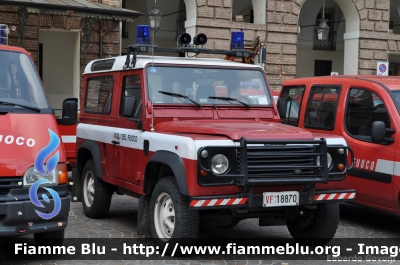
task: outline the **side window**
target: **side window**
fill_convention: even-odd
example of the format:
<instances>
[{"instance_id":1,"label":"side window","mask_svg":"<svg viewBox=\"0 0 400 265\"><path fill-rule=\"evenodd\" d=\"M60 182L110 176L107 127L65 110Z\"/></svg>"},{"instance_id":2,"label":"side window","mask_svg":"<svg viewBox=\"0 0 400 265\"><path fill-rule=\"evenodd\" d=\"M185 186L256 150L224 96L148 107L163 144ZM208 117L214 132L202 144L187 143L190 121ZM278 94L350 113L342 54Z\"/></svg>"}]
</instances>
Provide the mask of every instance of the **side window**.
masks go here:
<instances>
[{"instance_id":1,"label":"side window","mask_svg":"<svg viewBox=\"0 0 400 265\"><path fill-rule=\"evenodd\" d=\"M127 76L124 76L123 81L123 91L121 99L121 104L120 115L123 115L124 100L125 96L129 96L137 98L136 99L136 105L134 113L134 117L138 117L140 118L142 114L142 103L141 86L140 75L131 75Z\"/></svg>"},{"instance_id":2,"label":"side window","mask_svg":"<svg viewBox=\"0 0 400 265\"><path fill-rule=\"evenodd\" d=\"M308 100L306 110L305 117L304 126L310 128L315 128L325 130L333 130L334 128L337 108L337 103L339 98L340 92L340 86L314 85L311 89Z\"/></svg>"},{"instance_id":3,"label":"side window","mask_svg":"<svg viewBox=\"0 0 400 265\"><path fill-rule=\"evenodd\" d=\"M112 99L113 85L113 78L111 75L106 77L98 77L92 78L87 81L87 87L85 103L85 112L89 112L103 114L109 114L111 110Z\"/></svg>"},{"instance_id":4,"label":"side window","mask_svg":"<svg viewBox=\"0 0 400 265\"><path fill-rule=\"evenodd\" d=\"M298 126L299 117L299 113L301 108L301 104L303 95L304 94L305 86L288 86L282 88L281 98L282 98L286 99L287 105L286 115L282 123L294 126Z\"/></svg>"},{"instance_id":5,"label":"side window","mask_svg":"<svg viewBox=\"0 0 400 265\"><path fill-rule=\"evenodd\" d=\"M379 96L369 90L357 88L352 88L349 92L347 100L346 111L345 124L347 132L353 137L358 139L367 141L371 141L371 126L374 121L382 121L386 124L386 128L390 128L390 119L387 111Z\"/></svg>"}]
</instances>

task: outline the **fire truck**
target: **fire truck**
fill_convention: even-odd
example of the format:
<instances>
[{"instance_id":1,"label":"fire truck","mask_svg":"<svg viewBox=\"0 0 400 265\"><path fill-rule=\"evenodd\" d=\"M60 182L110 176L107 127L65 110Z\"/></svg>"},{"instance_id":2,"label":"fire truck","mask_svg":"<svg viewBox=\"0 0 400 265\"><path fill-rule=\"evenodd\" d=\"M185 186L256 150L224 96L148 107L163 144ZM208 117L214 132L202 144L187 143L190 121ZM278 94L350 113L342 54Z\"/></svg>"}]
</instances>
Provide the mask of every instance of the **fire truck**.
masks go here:
<instances>
[{"instance_id":1,"label":"fire truck","mask_svg":"<svg viewBox=\"0 0 400 265\"><path fill-rule=\"evenodd\" d=\"M29 53L24 49L7 45L7 37L8 27L1 23L0 28L0 167L0 236L5 237L32 234L37 244L61 244L64 237L64 231L67 225L70 203L67 168L64 148L61 143L54 112L49 103L38 74ZM77 100L71 99L64 102L65 112L58 122L66 124L73 124L77 121L73 117L76 112Z\"/></svg>"},{"instance_id":2,"label":"fire truck","mask_svg":"<svg viewBox=\"0 0 400 265\"><path fill-rule=\"evenodd\" d=\"M354 168L347 171L347 186L357 190L357 196L354 203L400 215L400 198L399 179L395 176L399 176L397 151L399 147L397 144L400 127L399 113L400 109L400 77L390 76L357 75L351 76L336 76L301 78L284 81L278 103L283 123L308 129L314 132L338 135L342 135L354 152Z\"/></svg>"},{"instance_id":3,"label":"fire truck","mask_svg":"<svg viewBox=\"0 0 400 265\"><path fill-rule=\"evenodd\" d=\"M158 245L182 238L196 238L201 221L213 221L221 228L231 228L245 218L259 218L260 225L267 225L278 219L286 225L295 240L315 239L325 243L335 236L339 220L338 201L352 201L355 196L355 190L345 189L344 180L347 169L351 166L347 164L348 146L342 137L325 134L320 135L298 128L281 124L263 68L254 64L240 63L252 61L253 53L243 48L243 32L232 32L231 50L210 50L203 47L207 39L206 34L200 34L192 39L188 33L178 37L179 47L165 48L150 44L148 26L138 25L137 44L127 46L127 55L91 61L85 68L81 103L80 122L77 127L77 168L73 170L72 201L81 201L86 215L91 218L104 218L108 213L113 193L123 194L139 198L137 234L152 236ZM222 55L230 59L155 56L157 52Z\"/></svg>"}]
</instances>

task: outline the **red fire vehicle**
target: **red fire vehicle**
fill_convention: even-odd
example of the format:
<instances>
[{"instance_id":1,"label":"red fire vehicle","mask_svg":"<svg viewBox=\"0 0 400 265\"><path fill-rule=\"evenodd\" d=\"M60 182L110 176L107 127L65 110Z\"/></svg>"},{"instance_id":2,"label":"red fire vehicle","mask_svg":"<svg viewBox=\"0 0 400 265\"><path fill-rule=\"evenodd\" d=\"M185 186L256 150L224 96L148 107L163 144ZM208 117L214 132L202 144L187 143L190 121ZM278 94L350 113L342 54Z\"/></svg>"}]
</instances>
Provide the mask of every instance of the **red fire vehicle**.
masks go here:
<instances>
[{"instance_id":1,"label":"red fire vehicle","mask_svg":"<svg viewBox=\"0 0 400 265\"><path fill-rule=\"evenodd\" d=\"M70 202L66 161L64 147L60 142L56 120L30 55L25 49L6 45L4 41L6 26L0 24L0 148L0 237L34 234L35 240L45 244L42 240L55 239L59 245L64 237L64 231L67 225ZM72 99L66 101L64 115L70 117L59 119L63 124L75 123L73 116L76 111L77 101ZM44 189L38 186L45 183Z\"/></svg>"},{"instance_id":2,"label":"red fire vehicle","mask_svg":"<svg viewBox=\"0 0 400 265\"><path fill-rule=\"evenodd\" d=\"M252 53L234 45L231 50L210 50L199 47L200 36L196 36L194 45L185 42L183 47L169 48L160 48L154 45L138 43L127 48L127 55L91 61L85 68L81 104L80 122L77 128L77 169L73 171L73 200L82 202L85 214L92 218L101 218L106 216L109 210L112 194L116 192L139 198L138 234L151 234L157 243L167 242L172 239L197 237L200 220L207 219L215 221L218 226L226 228L235 226L242 218L260 217L260 225L267 225L270 219L279 219L286 223L290 232L295 239L313 238L328 241L335 235L339 220L338 202L350 200L355 196L354 190L342 189L347 165L347 146L343 138L326 134L326 139L302 129L281 124L262 67L252 64L246 64L220 59L207 59L138 55L139 52L179 52L223 54L229 57L242 57L245 62Z\"/></svg>"},{"instance_id":3,"label":"red fire vehicle","mask_svg":"<svg viewBox=\"0 0 400 265\"><path fill-rule=\"evenodd\" d=\"M354 203L394 213L400 216L400 195L399 168L398 145L400 126L399 112L400 108L400 77L366 76L338 76L302 78L285 81L282 87L279 102L279 111L282 115L283 123L305 128L314 132L331 134L342 135L354 152L354 168L350 169L347 177L348 187L357 191L357 197Z\"/></svg>"},{"instance_id":4,"label":"red fire vehicle","mask_svg":"<svg viewBox=\"0 0 400 265\"><path fill-rule=\"evenodd\" d=\"M58 127L60 134L62 143L63 143L66 155L66 159L67 163L68 171L72 171L72 168L76 167L76 130L78 123L78 122L74 124L71 124L65 125L62 123L58 123ZM79 115L78 113L78 117L79 119Z\"/></svg>"}]
</instances>

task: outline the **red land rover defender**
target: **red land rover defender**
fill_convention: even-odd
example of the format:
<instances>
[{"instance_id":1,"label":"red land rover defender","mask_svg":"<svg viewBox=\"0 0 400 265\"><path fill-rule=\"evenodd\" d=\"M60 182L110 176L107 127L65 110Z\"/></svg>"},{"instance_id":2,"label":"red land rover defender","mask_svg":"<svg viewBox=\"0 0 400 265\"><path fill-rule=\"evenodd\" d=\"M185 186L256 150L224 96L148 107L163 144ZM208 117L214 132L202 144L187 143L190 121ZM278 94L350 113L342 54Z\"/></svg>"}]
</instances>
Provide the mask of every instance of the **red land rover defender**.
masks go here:
<instances>
[{"instance_id":1,"label":"red land rover defender","mask_svg":"<svg viewBox=\"0 0 400 265\"><path fill-rule=\"evenodd\" d=\"M138 55L139 52L181 52L219 54L246 58L252 55L248 50L236 49L224 51L199 48L190 45L174 48L161 48L147 44L135 44L127 48L129 55L91 61L85 68L80 120L77 130L77 170L73 170L73 200L82 202L85 213L90 218L100 218L107 215L112 195L116 191L123 194L139 197L138 234L151 234L157 243L166 242L172 238L196 238L201 219L213 219L220 227L233 227L243 218L260 217L260 225L267 225L269 218L283 219L294 239L314 238L328 241L335 235L339 220L338 201L351 200L355 195L354 190L341 189L347 166L347 146L342 137L329 136L321 138L303 129L281 124L262 67L219 59L207 59Z\"/></svg>"},{"instance_id":2,"label":"red land rover defender","mask_svg":"<svg viewBox=\"0 0 400 265\"><path fill-rule=\"evenodd\" d=\"M354 152L354 167L347 172L348 187L357 191L357 196L355 203L400 215L400 184L399 150L400 114L400 77L366 76L335 76L292 79L284 82L279 99L280 109L283 123L308 129L314 132L331 134L342 135Z\"/></svg>"},{"instance_id":3,"label":"red land rover defender","mask_svg":"<svg viewBox=\"0 0 400 265\"><path fill-rule=\"evenodd\" d=\"M70 202L66 161L64 148L60 141L54 112L50 106L37 72L28 52L22 48L4 45L0 45L0 237L33 234L36 241L43 243L48 239L55 239L57 244L61 244L64 237L64 231L67 225ZM64 115L70 118L59 119L66 124L75 122L73 116L76 111L77 101L72 99L65 102L66 109ZM5 25L0 25L0 32L6 29ZM37 171L38 168L45 169L44 174ZM43 183L44 188L38 186ZM4 32L0 36L4 38Z\"/></svg>"}]
</instances>

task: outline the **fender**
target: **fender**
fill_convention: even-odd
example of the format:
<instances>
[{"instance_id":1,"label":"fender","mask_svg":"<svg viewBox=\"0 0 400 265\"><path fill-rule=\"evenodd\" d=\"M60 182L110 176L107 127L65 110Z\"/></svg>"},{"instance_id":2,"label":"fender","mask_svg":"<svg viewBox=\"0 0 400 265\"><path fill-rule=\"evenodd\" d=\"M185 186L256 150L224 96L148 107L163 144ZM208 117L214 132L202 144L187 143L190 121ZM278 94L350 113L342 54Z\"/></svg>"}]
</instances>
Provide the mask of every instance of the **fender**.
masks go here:
<instances>
[{"instance_id":1,"label":"fender","mask_svg":"<svg viewBox=\"0 0 400 265\"><path fill-rule=\"evenodd\" d=\"M150 193L151 187L152 182L147 182L145 181L151 177L151 172L150 163L154 162L167 165L171 168L173 172L178 185L178 188L181 193L187 196L189 196L187 185L184 165L181 157L174 153L167 151L156 151L149 160L146 166L145 172L144 187L144 191L146 194Z\"/></svg>"},{"instance_id":2,"label":"fender","mask_svg":"<svg viewBox=\"0 0 400 265\"><path fill-rule=\"evenodd\" d=\"M102 179L103 173L102 175L102 171L101 156L100 149L97 142L90 140L85 140L79 148L77 154L78 167L79 171L82 171L84 166L83 164L79 163L81 161L82 157L82 150L88 150L91 154L95 168L95 175L100 178Z\"/></svg>"}]
</instances>

